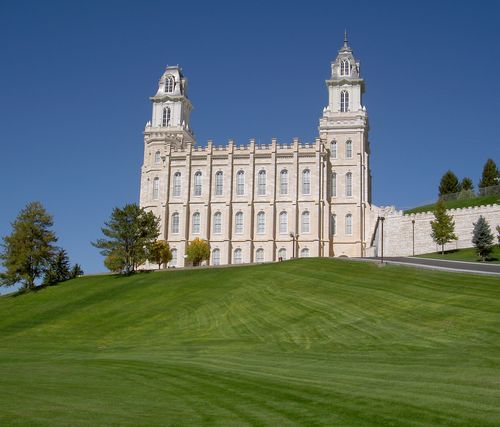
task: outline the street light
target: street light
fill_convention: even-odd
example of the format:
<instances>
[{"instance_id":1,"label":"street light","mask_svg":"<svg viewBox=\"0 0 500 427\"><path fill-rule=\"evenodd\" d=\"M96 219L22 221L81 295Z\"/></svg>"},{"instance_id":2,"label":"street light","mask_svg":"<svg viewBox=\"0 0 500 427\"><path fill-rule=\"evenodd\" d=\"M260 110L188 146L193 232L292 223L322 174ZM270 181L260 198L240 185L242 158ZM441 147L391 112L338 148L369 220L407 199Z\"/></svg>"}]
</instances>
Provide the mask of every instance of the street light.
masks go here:
<instances>
[{"instance_id":1,"label":"street light","mask_svg":"<svg viewBox=\"0 0 500 427\"><path fill-rule=\"evenodd\" d=\"M290 232L290 236L292 239L292 245L293 243L292 250L292 258L295 258L295 251L296 241L298 241L298 239L299 235L292 232Z\"/></svg>"},{"instance_id":2,"label":"street light","mask_svg":"<svg viewBox=\"0 0 500 427\"><path fill-rule=\"evenodd\" d=\"M381 262L383 265L384 259L384 225L385 217L381 216L383 217L379 217L379 219L381 222Z\"/></svg>"},{"instance_id":3,"label":"street light","mask_svg":"<svg viewBox=\"0 0 500 427\"><path fill-rule=\"evenodd\" d=\"M413 219L412 222L412 253L414 257L415 255L415 219Z\"/></svg>"}]
</instances>

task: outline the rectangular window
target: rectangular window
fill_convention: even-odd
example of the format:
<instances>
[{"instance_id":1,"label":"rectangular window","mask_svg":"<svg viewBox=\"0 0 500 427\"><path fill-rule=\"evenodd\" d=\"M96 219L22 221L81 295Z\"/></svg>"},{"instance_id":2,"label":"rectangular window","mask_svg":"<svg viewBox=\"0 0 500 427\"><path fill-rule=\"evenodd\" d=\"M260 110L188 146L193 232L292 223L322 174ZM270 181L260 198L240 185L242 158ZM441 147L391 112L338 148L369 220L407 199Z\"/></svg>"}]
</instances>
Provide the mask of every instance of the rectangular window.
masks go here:
<instances>
[{"instance_id":1,"label":"rectangular window","mask_svg":"<svg viewBox=\"0 0 500 427\"><path fill-rule=\"evenodd\" d=\"M221 172L217 172L215 176L215 195L218 196L222 196L223 194L223 173Z\"/></svg>"},{"instance_id":2,"label":"rectangular window","mask_svg":"<svg viewBox=\"0 0 500 427\"><path fill-rule=\"evenodd\" d=\"M345 191L346 197L352 197L352 175L350 172L346 174L345 179Z\"/></svg>"},{"instance_id":3,"label":"rectangular window","mask_svg":"<svg viewBox=\"0 0 500 427\"><path fill-rule=\"evenodd\" d=\"M332 197L337 197L337 176L335 172L333 174L332 172L331 187L331 193Z\"/></svg>"},{"instance_id":4,"label":"rectangular window","mask_svg":"<svg viewBox=\"0 0 500 427\"><path fill-rule=\"evenodd\" d=\"M280 195L287 195L288 193L288 174L287 170L283 170L280 174Z\"/></svg>"},{"instance_id":5,"label":"rectangular window","mask_svg":"<svg viewBox=\"0 0 500 427\"><path fill-rule=\"evenodd\" d=\"M243 233L243 214L242 212L238 212L235 217L235 233L236 233L240 234Z\"/></svg>"},{"instance_id":6,"label":"rectangular window","mask_svg":"<svg viewBox=\"0 0 500 427\"><path fill-rule=\"evenodd\" d=\"M262 212L260 212L257 216L257 233L260 234L264 234L265 232L265 214Z\"/></svg>"},{"instance_id":7,"label":"rectangular window","mask_svg":"<svg viewBox=\"0 0 500 427\"><path fill-rule=\"evenodd\" d=\"M214 216L214 233L216 234L220 234L222 230L222 223L221 219L222 217L221 213L217 212Z\"/></svg>"},{"instance_id":8,"label":"rectangular window","mask_svg":"<svg viewBox=\"0 0 500 427\"><path fill-rule=\"evenodd\" d=\"M258 195L265 195L266 193L266 172L264 171L260 171L258 175Z\"/></svg>"},{"instance_id":9,"label":"rectangular window","mask_svg":"<svg viewBox=\"0 0 500 427\"><path fill-rule=\"evenodd\" d=\"M286 212L282 212L280 215L279 220L279 230L280 234L287 234L288 230L288 219L287 214Z\"/></svg>"}]
</instances>

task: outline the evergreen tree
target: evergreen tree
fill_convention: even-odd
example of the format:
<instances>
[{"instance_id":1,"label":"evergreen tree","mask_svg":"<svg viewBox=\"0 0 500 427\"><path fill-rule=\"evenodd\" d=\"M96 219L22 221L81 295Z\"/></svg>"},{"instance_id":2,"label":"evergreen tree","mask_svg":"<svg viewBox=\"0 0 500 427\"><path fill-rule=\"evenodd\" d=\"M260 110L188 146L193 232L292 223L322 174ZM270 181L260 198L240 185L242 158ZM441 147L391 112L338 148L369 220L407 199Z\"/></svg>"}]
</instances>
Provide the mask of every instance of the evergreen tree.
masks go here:
<instances>
[{"instance_id":1,"label":"evergreen tree","mask_svg":"<svg viewBox=\"0 0 500 427\"><path fill-rule=\"evenodd\" d=\"M70 278L75 278L84 274L84 272L81 266L77 263L71 268L70 274Z\"/></svg>"},{"instance_id":2,"label":"evergreen tree","mask_svg":"<svg viewBox=\"0 0 500 427\"><path fill-rule=\"evenodd\" d=\"M49 267L45 273L42 285L52 285L57 283L62 282L71 278L70 267L69 259L65 250L63 249L58 249L55 255L51 261Z\"/></svg>"},{"instance_id":3,"label":"evergreen tree","mask_svg":"<svg viewBox=\"0 0 500 427\"><path fill-rule=\"evenodd\" d=\"M151 244L148 249L148 260L153 263L158 264L158 269L160 269L162 264L166 264L171 261L172 257L171 251L167 242L163 241L156 241Z\"/></svg>"},{"instance_id":4,"label":"evergreen tree","mask_svg":"<svg viewBox=\"0 0 500 427\"><path fill-rule=\"evenodd\" d=\"M481 181L479 183L479 188L483 188L493 186L499 183L500 174L495 163L492 159L488 159L485 164L483 169Z\"/></svg>"},{"instance_id":5,"label":"evergreen tree","mask_svg":"<svg viewBox=\"0 0 500 427\"><path fill-rule=\"evenodd\" d=\"M147 247L156 240L159 234L159 226L160 220L152 212L148 212L141 208L136 204L128 204L121 208L114 208L109 221L105 223L105 227L101 229L106 238L101 238L91 244L100 249L101 249L101 254L106 257L105 262L106 267L112 271L129 273L133 272L147 259L146 252Z\"/></svg>"},{"instance_id":6,"label":"evergreen tree","mask_svg":"<svg viewBox=\"0 0 500 427\"><path fill-rule=\"evenodd\" d=\"M57 240L55 233L49 229L53 226L53 220L51 215L47 213L40 202L31 202L21 211L12 225L12 234L3 238L3 250L0 254L0 258L5 271L0 274L0 285L9 286L21 282L26 290L32 290L35 286L35 280L43 275L48 268L56 250L54 244Z\"/></svg>"},{"instance_id":7,"label":"evergreen tree","mask_svg":"<svg viewBox=\"0 0 500 427\"><path fill-rule=\"evenodd\" d=\"M458 193L460 190L460 186L459 181L456 175L449 169L442 177L440 182L439 189L439 197L447 194Z\"/></svg>"},{"instance_id":8,"label":"evergreen tree","mask_svg":"<svg viewBox=\"0 0 500 427\"><path fill-rule=\"evenodd\" d=\"M432 231L431 236L436 243L441 246L442 255L444 253L444 245L450 241L458 239L454 232L455 223L454 222L452 216L446 213L446 209L444 203L440 200L437 204L434 212L435 220L431 221L431 225Z\"/></svg>"},{"instance_id":9,"label":"evergreen tree","mask_svg":"<svg viewBox=\"0 0 500 427\"><path fill-rule=\"evenodd\" d=\"M482 261L485 261L486 257L491 253L494 245L494 237L491 231L490 226L483 216L480 216L478 220L474 225L473 236L472 241L477 253L479 257L480 255Z\"/></svg>"},{"instance_id":10,"label":"evergreen tree","mask_svg":"<svg viewBox=\"0 0 500 427\"><path fill-rule=\"evenodd\" d=\"M461 184L461 190L464 191L473 191L473 187L474 188L472 179L468 177L464 177Z\"/></svg>"},{"instance_id":11,"label":"evergreen tree","mask_svg":"<svg viewBox=\"0 0 500 427\"><path fill-rule=\"evenodd\" d=\"M208 260L210 256L210 247L208 241L197 238L190 242L186 251L188 261L192 262L193 266L197 266L204 260Z\"/></svg>"}]
</instances>

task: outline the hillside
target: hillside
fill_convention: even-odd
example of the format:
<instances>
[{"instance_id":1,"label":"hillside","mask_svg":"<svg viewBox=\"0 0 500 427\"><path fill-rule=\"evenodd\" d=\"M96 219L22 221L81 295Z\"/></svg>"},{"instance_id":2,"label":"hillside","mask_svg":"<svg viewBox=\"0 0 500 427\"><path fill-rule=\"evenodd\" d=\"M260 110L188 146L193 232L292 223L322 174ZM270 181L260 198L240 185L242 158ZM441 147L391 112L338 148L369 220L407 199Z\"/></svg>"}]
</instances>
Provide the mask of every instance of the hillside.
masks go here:
<instances>
[{"instance_id":1,"label":"hillside","mask_svg":"<svg viewBox=\"0 0 500 427\"><path fill-rule=\"evenodd\" d=\"M304 259L276 264L244 267L147 273L130 277L98 276L80 278L30 295L0 297L0 425L73 426L104 425L263 425L416 426L492 426L500 424L500 284L498 278L447 273L326 259Z\"/></svg>"},{"instance_id":2,"label":"hillside","mask_svg":"<svg viewBox=\"0 0 500 427\"><path fill-rule=\"evenodd\" d=\"M500 197L497 195L491 195L489 196L482 196L469 199L450 200L444 202L446 209L456 209L479 206L491 205L496 204L500 204ZM436 203L432 203L434 204L429 204L420 206L405 210L403 214L412 214L424 212L430 212L435 210Z\"/></svg>"}]
</instances>

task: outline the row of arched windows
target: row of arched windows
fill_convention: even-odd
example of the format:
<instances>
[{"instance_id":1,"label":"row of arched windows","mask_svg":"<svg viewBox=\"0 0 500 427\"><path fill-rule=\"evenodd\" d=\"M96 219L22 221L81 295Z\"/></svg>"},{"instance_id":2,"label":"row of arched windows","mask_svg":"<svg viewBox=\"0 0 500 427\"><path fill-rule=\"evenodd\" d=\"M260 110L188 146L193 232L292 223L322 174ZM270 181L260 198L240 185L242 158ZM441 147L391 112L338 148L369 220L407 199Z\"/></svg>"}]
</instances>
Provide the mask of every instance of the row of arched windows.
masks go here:
<instances>
[{"instance_id":1,"label":"row of arched windows","mask_svg":"<svg viewBox=\"0 0 500 427\"><path fill-rule=\"evenodd\" d=\"M338 145L336 140L332 140L330 144L330 157L334 159L338 158ZM352 142L351 140L347 140L345 143L345 158L347 159L351 159L353 155L353 151Z\"/></svg>"},{"instance_id":2,"label":"row of arched windows","mask_svg":"<svg viewBox=\"0 0 500 427\"><path fill-rule=\"evenodd\" d=\"M233 264L241 264L243 261L243 252L241 248L236 248L233 252ZM216 248L212 250L212 265L220 265L221 259L221 254L220 249ZM255 262L260 263L265 262L265 253L263 248L258 248L255 253ZM278 257L282 260L287 260L287 250L284 248L280 248L278 252ZM308 248L302 248L300 252L300 257L310 257L310 252Z\"/></svg>"},{"instance_id":3,"label":"row of arched windows","mask_svg":"<svg viewBox=\"0 0 500 427\"><path fill-rule=\"evenodd\" d=\"M256 234L265 234L266 230L266 215L264 211L259 211L256 217ZM239 211L235 214L234 231L237 234L242 234L244 231L244 216L243 212ZM288 234L288 214L286 211L282 211L279 215L279 234ZM199 234L201 230L201 216L199 212L194 212L191 219L191 230L193 234ZM301 215L301 233L310 233L310 211L303 211ZM218 234L222 233L222 215L220 211L213 214L213 233ZM171 231L174 235L180 232L180 216L178 212L174 212L171 217Z\"/></svg>"}]
</instances>

